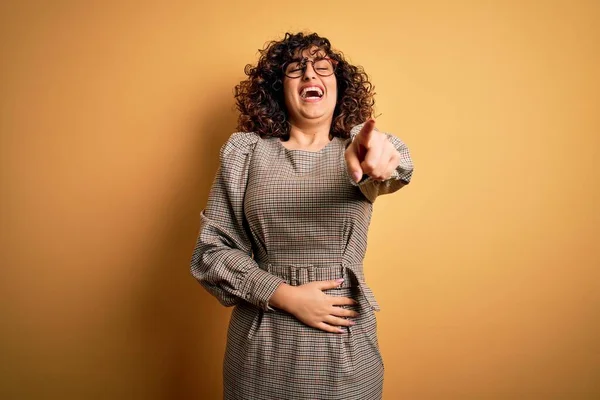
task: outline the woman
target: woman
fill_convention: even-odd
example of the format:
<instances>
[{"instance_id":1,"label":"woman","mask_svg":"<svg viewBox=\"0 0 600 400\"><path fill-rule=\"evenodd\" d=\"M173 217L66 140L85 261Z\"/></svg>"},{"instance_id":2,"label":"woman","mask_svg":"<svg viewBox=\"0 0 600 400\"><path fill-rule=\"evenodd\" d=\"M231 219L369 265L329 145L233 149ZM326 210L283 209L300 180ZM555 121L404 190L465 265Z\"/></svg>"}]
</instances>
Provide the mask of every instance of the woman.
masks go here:
<instances>
[{"instance_id":1,"label":"woman","mask_svg":"<svg viewBox=\"0 0 600 400\"><path fill-rule=\"evenodd\" d=\"M272 41L262 52L256 67L246 66L248 78L236 87L236 101L240 112L238 130L220 150L221 163L205 209L201 214L201 227L191 266L193 276L225 306L235 306L231 316L224 365L224 398L229 400L320 399L381 399L384 366L378 347L374 310L380 309L364 279L362 266L373 202L378 195L394 192L409 182L412 174L412 163L406 146L398 138L374 130L372 86L363 70L348 63L341 53L332 50L330 41L315 34L288 34L280 41Z\"/></svg>"}]
</instances>

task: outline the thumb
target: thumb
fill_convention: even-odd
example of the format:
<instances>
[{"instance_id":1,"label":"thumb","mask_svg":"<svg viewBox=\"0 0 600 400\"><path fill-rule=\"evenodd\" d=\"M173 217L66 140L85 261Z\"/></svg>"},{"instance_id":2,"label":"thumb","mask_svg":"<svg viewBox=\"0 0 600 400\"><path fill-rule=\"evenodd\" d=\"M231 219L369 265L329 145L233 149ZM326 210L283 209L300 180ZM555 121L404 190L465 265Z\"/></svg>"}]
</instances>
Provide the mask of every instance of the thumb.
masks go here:
<instances>
[{"instance_id":1,"label":"thumb","mask_svg":"<svg viewBox=\"0 0 600 400\"><path fill-rule=\"evenodd\" d=\"M319 290L324 290L337 288L338 287L343 283L344 279L338 279L336 280L319 281L317 286Z\"/></svg>"},{"instance_id":2,"label":"thumb","mask_svg":"<svg viewBox=\"0 0 600 400\"><path fill-rule=\"evenodd\" d=\"M359 143L352 143L346 151L345 155L347 168L348 172L355 182L359 182L363 175L363 171L361 165L361 161L358 154L359 148Z\"/></svg>"}]
</instances>

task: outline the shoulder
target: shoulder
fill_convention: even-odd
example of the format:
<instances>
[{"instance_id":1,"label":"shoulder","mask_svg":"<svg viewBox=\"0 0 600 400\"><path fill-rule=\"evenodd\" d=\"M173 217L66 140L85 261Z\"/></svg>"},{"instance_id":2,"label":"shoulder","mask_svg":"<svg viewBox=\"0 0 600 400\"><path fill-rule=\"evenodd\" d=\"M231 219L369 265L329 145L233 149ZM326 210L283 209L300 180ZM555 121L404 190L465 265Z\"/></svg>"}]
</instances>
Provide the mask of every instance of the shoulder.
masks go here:
<instances>
[{"instance_id":1,"label":"shoulder","mask_svg":"<svg viewBox=\"0 0 600 400\"><path fill-rule=\"evenodd\" d=\"M258 141L262 139L260 137L257 133L251 132L236 132L231 135L227 141L222 147L220 153L221 158L225 158L230 157L236 155L246 155L252 153Z\"/></svg>"}]
</instances>

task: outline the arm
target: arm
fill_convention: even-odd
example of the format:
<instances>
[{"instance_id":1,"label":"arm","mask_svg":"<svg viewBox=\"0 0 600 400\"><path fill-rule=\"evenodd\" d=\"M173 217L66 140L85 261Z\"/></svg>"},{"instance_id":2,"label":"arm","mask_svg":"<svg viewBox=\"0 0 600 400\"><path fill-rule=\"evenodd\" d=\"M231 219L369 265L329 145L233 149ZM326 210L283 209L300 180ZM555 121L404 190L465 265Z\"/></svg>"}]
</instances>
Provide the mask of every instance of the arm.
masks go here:
<instances>
[{"instance_id":1,"label":"arm","mask_svg":"<svg viewBox=\"0 0 600 400\"><path fill-rule=\"evenodd\" d=\"M204 288L219 300L224 306L233 306L243 299L264 310L270 310L269 299L283 280L259 268L252 256L252 245L245 228L243 209L243 200L248 177L248 169L253 150L259 137L250 133L238 133L233 135L221 150L220 157L221 164L210 192L206 208L202 211L200 229L191 262L191 272Z\"/></svg>"}]
</instances>

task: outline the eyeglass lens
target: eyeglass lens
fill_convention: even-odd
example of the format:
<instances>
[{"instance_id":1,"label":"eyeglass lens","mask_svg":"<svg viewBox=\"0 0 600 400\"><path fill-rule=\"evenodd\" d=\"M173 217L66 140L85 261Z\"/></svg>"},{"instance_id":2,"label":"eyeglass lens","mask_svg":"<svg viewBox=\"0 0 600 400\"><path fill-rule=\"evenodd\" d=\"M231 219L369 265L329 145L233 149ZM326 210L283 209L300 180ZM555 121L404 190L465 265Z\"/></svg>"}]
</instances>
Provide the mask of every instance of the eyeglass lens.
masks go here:
<instances>
[{"instance_id":1,"label":"eyeglass lens","mask_svg":"<svg viewBox=\"0 0 600 400\"><path fill-rule=\"evenodd\" d=\"M296 61L288 64L285 70L285 74L290 77L299 77L303 75L307 63L312 63L314 71L319 75L324 76L328 76L333 74L334 70L333 65L330 60L324 58L320 59L317 59L313 61L309 60L301 61Z\"/></svg>"}]
</instances>

